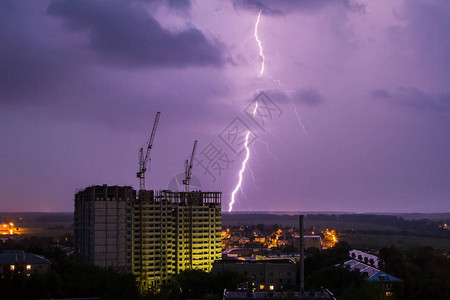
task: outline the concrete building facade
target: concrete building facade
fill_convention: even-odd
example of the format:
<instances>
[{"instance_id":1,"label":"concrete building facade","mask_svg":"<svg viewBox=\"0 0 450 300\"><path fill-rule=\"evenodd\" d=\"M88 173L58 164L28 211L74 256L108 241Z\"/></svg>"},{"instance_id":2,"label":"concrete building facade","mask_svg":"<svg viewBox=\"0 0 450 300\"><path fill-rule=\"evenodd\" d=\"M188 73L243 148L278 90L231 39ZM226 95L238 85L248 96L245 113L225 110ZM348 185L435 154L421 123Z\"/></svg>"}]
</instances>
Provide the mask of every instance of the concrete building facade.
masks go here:
<instances>
[{"instance_id":1,"label":"concrete building facade","mask_svg":"<svg viewBox=\"0 0 450 300\"><path fill-rule=\"evenodd\" d=\"M75 194L74 232L76 261L90 263L102 267L112 267L120 271L133 273L137 278L142 290L169 282L173 276L184 270L194 269L210 271L214 260L221 260L221 231L222 227L221 210L221 193L195 191L187 193L181 192L141 190L138 197L132 187L104 186L89 187Z\"/></svg>"},{"instance_id":2,"label":"concrete building facade","mask_svg":"<svg viewBox=\"0 0 450 300\"><path fill-rule=\"evenodd\" d=\"M132 203L136 198L136 193L132 187L127 186L123 187L102 185L89 187L82 191L77 192L75 196L74 227L74 239L75 245L74 254L76 262L83 262L92 264L102 267L111 267L119 271L127 272L131 272L132 263L131 248L132 244L131 237L132 222L131 217Z\"/></svg>"},{"instance_id":3,"label":"concrete building facade","mask_svg":"<svg viewBox=\"0 0 450 300\"><path fill-rule=\"evenodd\" d=\"M163 191L157 192L140 190L139 199L134 202L133 207L133 272L139 279L142 290L149 286L159 285L170 281L173 275L179 273L184 270L195 269L207 271L211 270L213 262L221 259L221 192L179 192Z\"/></svg>"}]
</instances>

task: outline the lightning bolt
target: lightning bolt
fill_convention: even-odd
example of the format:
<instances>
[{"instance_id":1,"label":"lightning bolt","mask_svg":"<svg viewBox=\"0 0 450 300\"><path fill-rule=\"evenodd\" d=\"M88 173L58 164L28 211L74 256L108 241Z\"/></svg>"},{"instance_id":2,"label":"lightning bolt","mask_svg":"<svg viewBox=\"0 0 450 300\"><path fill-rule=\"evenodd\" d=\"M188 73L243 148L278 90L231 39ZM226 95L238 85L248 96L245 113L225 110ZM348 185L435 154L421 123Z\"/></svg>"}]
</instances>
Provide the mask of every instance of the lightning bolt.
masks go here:
<instances>
[{"instance_id":1,"label":"lightning bolt","mask_svg":"<svg viewBox=\"0 0 450 300\"><path fill-rule=\"evenodd\" d=\"M242 191L241 187L243 178L242 176L247 166L247 163L250 157L250 151L248 147L248 142L250 134L250 130L248 130L245 139L244 147L246 151L246 155L244 160L243 160L241 168L239 172L239 179L237 184L231 195L231 200L229 204L229 208L228 212L231 212L235 201L237 190L238 192L241 188L241 191L244 195L246 197L244 192ZM258 106L258 102L256 100L255 105L253 112L253 114L255 117ZM251 172L253 180L254 179L252 170Z\"/></svg>"},{"instance_id":2,"label":"lightning bolt","mask_svg":"<svg viewBox=\"0 0 450 300\"><path fill-rule=\"evenodd\" d=\"M258 138L258 141L264 144L265 144L267 152L275 159L273 160L278 160L278 159L274 153L270 150L269 145L268 143L260 138L259 140Z\"/></svg>"},{"instance_id":3,"label":"lightning bolt","mask_svg":"<svg viewBox=\"0 0 450 300\"><path fill-rule=\"evenodd\" d=\"M258 76L259 77L260 77L264 74L265 62L265 58L263 52L262 44L258 36L258 30L260 19L261 14L263 10L261 9L258 14L257 21L255 24L254 32L254 36L257 42L259 49L259 54L262 60L260 72Z\"/></svg>"},{"instance_id":4,"label":"lightning bolt","mask_svg":"<svg viewBox=\"0 0 450 300\"><path fill-rule=\"evenodd\" d=\"M245 157L242 163L241 168L238 174L239 179L237 184L232 192L228 212L231 212L236 199L236 193L240 190L245 198L247 198L242 188L243 174L246 169L250 170L253 181L255 181L252 169L247 164L250 157L250 150L248 146L249 137L251 132L248 130L246 135L244 144L245 152ZM254 29L254 37L258 45L259 49L259 55L262 61L260 71L258 75L258 78L265 75L284 89L289 95L292 91L282 84L280 80L276 80L269 75L265 71L265 58L263 50L262 43L258 35L258 29L261 17L262 12L263 10L261 9L258 14ZM309 137L297 111L295 104L293 102L294 106L294 110L298 121L306 136ZM253 115L255 116L258 108L258 102L255 102L255 106L253 111ZM267 150L276 160L276 156L270 151L269 146L266 142L262 142L267 145Z\"/></svg>"},{"instance_id":5,"label":"lightning bolt","mask_svg":"<svg viewBox=\"0 0 450 300\"><path fill-rule=\"evenodd\" d=\"M210 25L218 24L219 22L219 15L220 15L225 12L225 9L220 9L222 10L216 11L218 10L214 11L215 16L215 20L205 25L196 26L199 28L204 28L212 26Z\"/></svg>"},{"instance_id":6,"label":"lightning bolt","mask_svg":"<svg viewBox=\"0 0 450 300\"><path fill-rule=\"evenodd\" d=\"M250 131L248 131L246 135L244 146L246 150L246 154L245 158L242 163L242 166L239 172L239 179L237 184L231 195L231 200L229 204L229 208L228 212L231 212L235 201L235 197L237 192L240 188L242 183L242 175L245 170L247 162L248 161L250 156L250 152L248 146L248 140L250 135Z\"/></svg>"},{"instance_id":7,"label":"lightning bolt","mask_svg":"<svg viewBox=\"0 0 450 300\"><path fill-rule=\"evenodd\" d=\"M297 107L293 101L294 112L297 118L297 120L303 131L305 135L308 139L309 141L309 136L306 130L306 129L301 121L301 119L297 111Z\"/></svg>"},{"instance_id":8,"label":"lightning bolt","mask_svg":"<svg viewBox=\"0 0 450 300\"><path fill-rule=\"evenodd\" d=\"M281 80L275 79L270 75L265 72L265 57L263 53L263 49L261 40L259 38L258 33L258 29L260 21L261 14L263 10L261 9L258 14L256 24L255 22L254 35L255 39L257 42L259 49L259 54L262 60L260 72L258 76L258 78L262 76L263 75L265 75L275 83L277 84L285 90L288 95L291 95L293 91L289 89L283 84L282 85ZM297 108L294 102L292 102L297 120L305 135L309 140L309 136L304 125L303 124L299 115L297 111Z\"/></svg>"}]
</instances>

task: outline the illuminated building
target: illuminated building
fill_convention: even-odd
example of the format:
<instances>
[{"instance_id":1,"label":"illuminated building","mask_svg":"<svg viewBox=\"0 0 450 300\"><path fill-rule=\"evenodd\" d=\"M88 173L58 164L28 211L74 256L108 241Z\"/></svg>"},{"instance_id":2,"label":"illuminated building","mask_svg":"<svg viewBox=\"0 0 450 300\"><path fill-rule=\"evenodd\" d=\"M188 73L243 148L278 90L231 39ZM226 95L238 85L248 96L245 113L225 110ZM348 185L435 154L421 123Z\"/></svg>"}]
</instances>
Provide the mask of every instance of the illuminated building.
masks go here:
<instances>
[{"instance_id":1,"label":"illuminated building","mask_svg":"<svg viewBox=\"0 0 450 300\"><path fill-rule=\"evenodd\" d=\"M6 223L0 224L0 234L1 236L6 235L14 235L16 233L14 229L14 225L11 221L10 223Z\"/></svg>"},{"instance_id":2,"label":"illuminated building","mask_svg":"<svg viewBox=\"0 0 450 300\"><path fill-rule=\"evenodd\" d=\"M342 267L350 271L354 271L360 273L367 281L374 282L382 286L386 296L393 296L394 290L394 286L403 284L403 280L399 279L378 269L383 264L380 258L374 255L357 250L349 250L349 255L352 259L343 263L341 266Z\"/></svg>"},{"instance_id":3,"label":"illuminated building","mask_svg":"<svg viewBox=\"0 0 450 300\"><path fill-rule=\"evenodd\" d=\"M210 271L215 260L221 259L221 192L181 192L141 190L137 199L135 190L131 187L108 186L104 185L89 187L75 195L74 231L76 261L90 263L102 267L111 267L120 271L133 273L137 278L142 292L151 286L157 286L170 281L173 275L188 269Z\"/></svg>"},{"instance_id":4,"label":"illuminated building","mask_svg":"<svg viewBox=\"0 0 450 300\"><path fill-rule=\"evenodd\" d=\"M349 256L353 258L355 260L357 260L366 264L368 264L376 268L377 268L381 267L382 263L380 259L377 256L357 250L352 250L349 252Z\"/></svg>"},{"instance_id":5,"label":"illuminated building","mask_svg":"<svg viewBox=\"0 0 450 300\"><path fill-rule=\"evenodd\" d=\"M12 275L12 272L25 274L28 276L33 273L42 273L47 272L50 268L50 261L40 256L30 253L25 252L21 250L5 250L0 253L0 273L2 278L8 275Z\"/></svg>"},{"instance_id":6,"label":"illuminated building","mask_svg":"<svg viewBox=\"0 0 450 300\"><path fill-rule=\"evenodd\" d=\"M102 185L89 187L82 191L77 192L75 196L74 227L74 239L75 245L74 254L76 262L83 262L93 264L102 267L111 267L117 270L125 272L130 272L132 263L131 250L131 206L132 202L136 197L136 191L131 187L127 186L123 187Z\"/></svg>"},{"instance_id":7,"label":"illuminated building","mask_svg":"<svg viewBox=\"0 0 450 300\"><path fill-rule=\"evenodd\" d=\"M157 286L170 281L172 276L184 270L191 269L210 271L214 260L221 260L221 192L179 192L163 191L157 192L140 190L139 199L133 202L133 274L137 276L142 290L146 289L150 286Z\"/></svg>"}]
</instances>

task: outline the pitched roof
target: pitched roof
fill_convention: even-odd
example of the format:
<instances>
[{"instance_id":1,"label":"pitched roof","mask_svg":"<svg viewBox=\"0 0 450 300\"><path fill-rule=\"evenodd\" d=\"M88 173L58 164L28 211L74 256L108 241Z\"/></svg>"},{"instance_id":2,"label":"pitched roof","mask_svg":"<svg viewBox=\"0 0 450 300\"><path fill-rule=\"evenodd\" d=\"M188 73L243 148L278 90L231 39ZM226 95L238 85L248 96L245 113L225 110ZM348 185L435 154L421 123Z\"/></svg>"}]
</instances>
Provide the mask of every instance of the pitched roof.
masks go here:
<instances>
[{"instance_id":1,"label":"pitched roof","mask_svg":"<svg viewBox=\"0 0 450 300\"><path fill-rule=\"evenodd\" d=\"M341 266L348 269L351 271L353 271L357 270L361 273L365 273L367 274L367 278L365 278L369 281L380 282L402 282L402 280L397 278L382 271L376 268L363 263L352 259L352 260L347 261Z\"/></svg>"},{"instance_id":2,"label":"pitched roof","mask_svg":"<svg viewBox=\"0 0 450 300\"><path fill-rule=\"evenodd\" d=\"M50 264L49 260L37 255L31 253L27 253L22 250L4 250L4 251L0 253L0 264Z\"/></svg>"}]
</instances>

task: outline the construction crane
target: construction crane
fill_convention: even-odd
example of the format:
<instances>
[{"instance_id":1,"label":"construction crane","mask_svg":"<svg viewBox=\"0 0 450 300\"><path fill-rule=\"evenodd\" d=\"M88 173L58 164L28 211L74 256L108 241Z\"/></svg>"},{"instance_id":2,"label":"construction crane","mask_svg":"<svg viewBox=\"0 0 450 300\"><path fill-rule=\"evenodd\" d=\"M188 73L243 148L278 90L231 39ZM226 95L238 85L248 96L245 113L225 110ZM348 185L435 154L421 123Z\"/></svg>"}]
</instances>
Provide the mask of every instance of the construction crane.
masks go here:
<instances>
[{"instance_id":1,"label":"construction crane","mask_svg":"<svg viewBox=\"0 0 450 300\"><path fill-rule=\"evenodd\" d=\"M185 191L188 192L189 192L190 186L190 182L192 171L193 166L193 162L195 155L196 150L198 142L198 140L195 140L191 156L190 161L188 160L185 161L185 180L184 178L183 183L185 186Z\"/></svg>"},{"instance_id":2,"label":"construction crane","mask_svg":"<svg viewBox=\"0 0 450 300\"><path fill-rule=\"evenodd\" d=\"M144 149L140 147L139 154L139 170L137 173L137 178L139 178L140 186L140 190L144 190L145 188L145 174L147 170L147 164L149 164L151 159L150 160L150 155L156 131L160 116L160 112L157 112L154 123L153 127L147 147L147 149L144 157Z\"/></svg>"}]
</instances>

